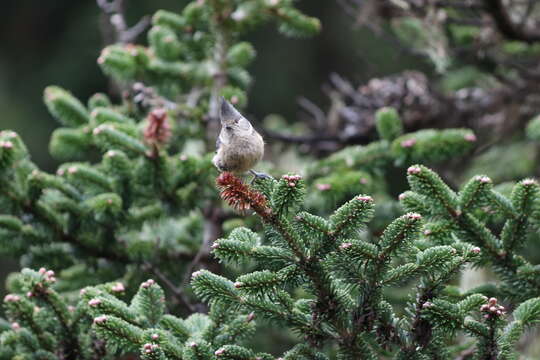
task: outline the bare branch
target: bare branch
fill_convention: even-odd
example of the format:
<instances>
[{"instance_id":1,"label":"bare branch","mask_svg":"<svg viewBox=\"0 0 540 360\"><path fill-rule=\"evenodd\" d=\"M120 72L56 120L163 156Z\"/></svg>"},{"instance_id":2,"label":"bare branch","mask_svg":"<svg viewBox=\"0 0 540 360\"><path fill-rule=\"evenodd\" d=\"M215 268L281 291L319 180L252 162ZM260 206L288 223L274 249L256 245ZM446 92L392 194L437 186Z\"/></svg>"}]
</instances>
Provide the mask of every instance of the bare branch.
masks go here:
<instances>
[{"instance_id":1,"label":"bare branch","mask_svg":"<svg viewBox=\"0 0 540 360\"><path fill-rule=\"evenodd\" d=\"M497 26L499 32L509 39L523 41L529 43L540 41L540 29L536 28L528 29L524 26L519 25L514 23L509 14L509 10L502 0L484 0L484 6L491 15Z\"/></svg>"},{"instance_id":2,"label":"bare branch","mask_svg":"<svg viewBox=\"0 0 540 360\"><path fill-rule=\"evenodd\" d=\"M123 44L134 42L139 35L146 30L146 29L150 24L150 17L146 16L140 19L134 26L130 27L127 24L125 16L126 0L96 0L98 6L103 12L105 18L104 25L108 28L101 30L105 34L113 34L112 39L107 39L109 36L105 36L107 43L125 43Z\"/></svg>"},{"instance_id":3,"label":"bare branch","mask_svg":"<svg viewBox=\"0 0 540 360\"><path fill-rule=\"evenodd\" d=\"M300 97L297 101L300 107L301 107L312 116L315 121L315 125L317 129L319 129L323 127L325 122L325 113L315 104L308 99L304 97Z\"/></svg>"}]
</instances>

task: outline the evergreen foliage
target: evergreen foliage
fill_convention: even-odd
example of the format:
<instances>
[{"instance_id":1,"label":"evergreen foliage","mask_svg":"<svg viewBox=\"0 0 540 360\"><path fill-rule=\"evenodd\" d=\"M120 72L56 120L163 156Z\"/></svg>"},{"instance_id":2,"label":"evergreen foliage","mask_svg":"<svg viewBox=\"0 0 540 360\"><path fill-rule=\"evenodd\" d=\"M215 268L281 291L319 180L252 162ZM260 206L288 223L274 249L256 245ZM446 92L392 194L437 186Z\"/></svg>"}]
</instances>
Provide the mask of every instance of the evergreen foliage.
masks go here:
<instances>
[{"instance_id":1,"label":"evergreen foliage","mask_svg":"<svg viewBox=\"0 0 540 360\"><path fill-rule=\"evenodd\" d=\"M524 249L538 236L540 189L536 180L529 178L513 183L501 183L483 175L472 176L468 181L447 183L431 168L471 154L478 140L472 130L459 128L425 129L407 133L398 110L384 106L374 115L378 139L366 145L350 145L322 159L307 158L305 175L290 173L274 178L257 178L250 184L230 173L218 173L211 164L221 95L241 108L247 105L247 91L252 80L247 68L257 54L254 46L241 38L246 32L271 20L284 35L296 37L312 36L321 28L318 20L302 14L290 0L192 1L178 14L162 10L155 13L148 34L148 46L119 43L104 48L97 63L124 93L120 104L99 92L84 104L65 89L55 86L45 88L44 103L61 126L52 134L48 150L61 163L55 175L41 170L33 163L21 138L9 129L0 133L0 254L19 259L23 269L7 278L8 295L4 299L5 320L0 318L0 359L118 359L136 354L140 359L229 360L314 359L460 359L464 350L472 360L518 359L518 341L540 321L540 267ZM458 277L467 266L492 271L498 281L467 290L459 288ZM277 327L287 330L289 347L281 353L260 351L255 339ZM404 180L406 167L407 190L397 197L390 190L398 172ZM539 120L530 121L525 133L531 142L540 139ZM397 24L409 32L419 30L414 22ZM439 59L439 69L448 65Z\"/></svg>"}]
</instances>

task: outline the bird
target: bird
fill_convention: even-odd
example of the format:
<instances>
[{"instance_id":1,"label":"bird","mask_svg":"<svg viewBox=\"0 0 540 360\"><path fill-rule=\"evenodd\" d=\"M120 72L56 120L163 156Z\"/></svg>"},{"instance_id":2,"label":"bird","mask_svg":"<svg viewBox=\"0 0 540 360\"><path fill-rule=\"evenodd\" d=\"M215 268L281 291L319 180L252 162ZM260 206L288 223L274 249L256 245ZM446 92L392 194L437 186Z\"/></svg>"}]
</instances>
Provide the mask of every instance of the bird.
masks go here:
<instances>
[{"instance_id":1,"label":"bird","mask_svg":"<svg viewBox=\"0 0 540 360\"><path fill-rule=\"evenodd\" d=\"M221 124L221 129L216 142L216 153L212 161L215 167L222 172L230 172L236 175L240 175L249 172L255 176L254 180L257 178L265 178L270 176L263 173L256 172L253 168L262 158L264 154L264 141L261 135L257 132L249 121L231 104L222 96L219 117Z\"/></svg>"}]
</instances>

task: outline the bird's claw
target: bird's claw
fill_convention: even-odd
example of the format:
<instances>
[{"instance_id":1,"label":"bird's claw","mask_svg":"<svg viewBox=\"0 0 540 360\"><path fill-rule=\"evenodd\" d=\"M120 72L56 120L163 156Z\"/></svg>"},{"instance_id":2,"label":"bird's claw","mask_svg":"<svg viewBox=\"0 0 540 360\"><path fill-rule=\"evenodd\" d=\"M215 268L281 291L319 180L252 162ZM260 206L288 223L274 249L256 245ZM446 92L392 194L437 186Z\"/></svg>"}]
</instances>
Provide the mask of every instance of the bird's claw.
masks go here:
<instances>
[{"instance_id":1,"label":"bird's claw","mask_svg":"<svg viewBox=\"0 0 540 360\"><path fill-rule=\"evenodd\" d=\"M252 185L257 179L273 179L271 176L265 173L259 172L254 171L256 170L251 170L249 171L254 177L251 182Z\"/></svg>"}]
</instances>

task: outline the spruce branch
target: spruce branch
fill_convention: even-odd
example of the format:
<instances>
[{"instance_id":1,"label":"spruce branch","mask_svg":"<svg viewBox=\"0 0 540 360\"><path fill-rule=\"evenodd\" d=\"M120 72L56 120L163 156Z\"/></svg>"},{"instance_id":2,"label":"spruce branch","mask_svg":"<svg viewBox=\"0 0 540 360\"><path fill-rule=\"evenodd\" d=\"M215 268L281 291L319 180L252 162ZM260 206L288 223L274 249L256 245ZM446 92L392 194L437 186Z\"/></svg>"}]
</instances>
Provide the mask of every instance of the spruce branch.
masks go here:
<instances>
[{"instance_id":1,"label":"spruce branch","mask_svg":"<svg viewBox=\"0 0 540 360\"><path fill-rule=\"evenodd\" d=\"M323 269L317 257L309 257L304 254L300 247L301 241L291 227L288 221L271 210L266 204L266 199L262 194L252 190L238 179L229 173L222 173L218 178L217 183L221 190L221 195L230 205L240 209L252 208L261 218L263 222L267 223L276 229L281 235L297 258L297 264L310 280L314 288L318 298L318 302L316 306L316 312L313 316L313 327L318 328L322 320L328 317L331 321L336 322L336 316L338 311L343 308L335 292L328 276ZM317 340L311 339L317 344Z\"/></svg>"}]
</instances>

